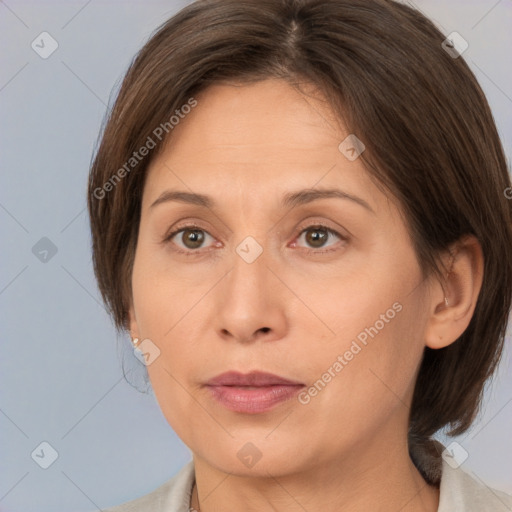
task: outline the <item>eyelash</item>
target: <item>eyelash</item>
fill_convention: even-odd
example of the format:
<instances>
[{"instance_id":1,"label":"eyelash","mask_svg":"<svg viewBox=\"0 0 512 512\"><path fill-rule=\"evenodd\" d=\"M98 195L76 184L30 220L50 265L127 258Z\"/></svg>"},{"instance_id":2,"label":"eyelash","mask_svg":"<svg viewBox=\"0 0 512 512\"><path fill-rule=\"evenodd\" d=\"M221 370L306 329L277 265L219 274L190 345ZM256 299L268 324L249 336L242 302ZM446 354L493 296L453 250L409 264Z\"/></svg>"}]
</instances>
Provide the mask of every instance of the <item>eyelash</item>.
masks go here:
<instances>
[{"instance_id":1,"label":"eyelash","mask_svg":"<svg viewBox=\"0 0 512 512\"><path fill-rule=\"evenodd\" d=\"M315 224L307 224L299 228L299 233L297 237L298 238L306 231L314 229L324 230L328 233L337 236L342 241L348 241L347 237L342 235L337 231L325 225L317 223ZM170 233L166 235L162 241L163 245L169 243L174 236L183 231L188 230L195 230L202 231L209 234L208 231L195 224L186 224L188 225L179 226ZM200 249L194 250L188 250L186 251L180 248L174 249L173 250L181 254L188 256L197 256L201 254ZM302 249L308 254L319 254L337 251L339 249L328 249L324 250L318 249Z\"/></svg>"}]
</instances>

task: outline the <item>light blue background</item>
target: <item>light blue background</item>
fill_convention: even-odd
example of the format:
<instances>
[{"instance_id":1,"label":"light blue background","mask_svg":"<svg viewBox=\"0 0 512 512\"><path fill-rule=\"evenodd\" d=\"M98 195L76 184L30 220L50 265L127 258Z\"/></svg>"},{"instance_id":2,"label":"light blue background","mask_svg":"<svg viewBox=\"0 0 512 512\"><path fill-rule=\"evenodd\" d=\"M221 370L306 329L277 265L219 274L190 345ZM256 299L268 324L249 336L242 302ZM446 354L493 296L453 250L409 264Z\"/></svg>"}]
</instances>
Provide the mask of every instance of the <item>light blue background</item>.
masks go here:
<instances>
[{"instance_id":1,"label":"light blue background","mask_svg":"<svg viewBox=\"0 0 512 512\"><path fill-rule=\"evenodd\" d=\"M120 503L146 493L172 476L192 456L167 424L152 394L139 393L124 380L119 359L126 358L125 369L141 368L129 350L128 339L118 339L100 300L92 271L88 222L85 207L86 181L91 156L112 88L122 77L131 59L155 28L188 2L150 1L8 1L0 3L0 43L1 47L0 88L2 186L0 190L0 217L3 245L0 273L0 296L2 339L0 409L0 511L23 512L90 511ZM457 30L470 44L464 56L476 74L490 102L508 156L512 145L512 67L510 58L512 17L512 1L415 1L415 5L436 22L445 35ZM462 466L490 485L512 493L512 412L511 337L497 377L487 393L482 415L471 432L456 439L470 455ZM31 42L45 30L59 42L58 50L45 61L31 49ZM31 459L31 452L44 440L58 451L58 460L44 471ZM36 259L31 248L43 237L49 237L59 250L46 264ZM141 373L133 375L133 384L142 383Z\"/></svg>"}]
</instances>

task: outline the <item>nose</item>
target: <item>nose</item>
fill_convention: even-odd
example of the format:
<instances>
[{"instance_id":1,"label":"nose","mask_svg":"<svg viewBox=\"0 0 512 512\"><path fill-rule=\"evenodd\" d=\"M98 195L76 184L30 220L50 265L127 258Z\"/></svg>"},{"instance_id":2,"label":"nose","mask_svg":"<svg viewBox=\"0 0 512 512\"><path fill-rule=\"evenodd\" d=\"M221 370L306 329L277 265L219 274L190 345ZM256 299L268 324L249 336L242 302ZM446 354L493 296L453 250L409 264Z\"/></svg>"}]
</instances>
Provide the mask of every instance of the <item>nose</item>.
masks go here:
<instances>
[{"instance_id":1,"label":"nose","mask_svg":"<svg viewBox=\"0 0 512 512\"><path fill-rule=\"evenodd\" d=\"M216 330L221 338L245 343L261 339L268 341L276 340L284 337L287 327L287 317L285 309L286 301L290 302L290 297L286 295L286 288L276 276L264 252L253 262L249 263L236 254L232 268L224 278L217 290L215 300L215 314Z\"/></svg>"}]
</instances>

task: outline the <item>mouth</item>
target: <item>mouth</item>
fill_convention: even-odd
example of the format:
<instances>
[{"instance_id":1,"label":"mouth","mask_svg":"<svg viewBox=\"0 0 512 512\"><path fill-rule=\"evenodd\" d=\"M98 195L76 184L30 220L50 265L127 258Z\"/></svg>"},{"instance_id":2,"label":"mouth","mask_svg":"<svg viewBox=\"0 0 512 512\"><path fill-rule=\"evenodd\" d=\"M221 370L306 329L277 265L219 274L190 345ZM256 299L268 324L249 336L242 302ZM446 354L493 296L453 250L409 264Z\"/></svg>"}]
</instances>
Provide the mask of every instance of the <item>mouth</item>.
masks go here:
<instances>
[{"instance_id":1,"label":"mouth","mask_svg":"<svg viewBox=\"0 0 512 512\"><path fill-rule=\"evenodd\" d=\"M293 398L306 385L302 383L269 373L255 371L245 375L238 372L226 372L208 381L206 387L215 401L229 410L241 413L254 414L267 412L276 407L277 405Z\"/></svg>"},{"instance_id":2,"label":"mouth","mask_svg":"<svg viewBox=\"0 0 512 512\"><path fill-rule=\"evenodd\" d=\"M258 371L252 371L246 374L235 371L228 371L217 376L211 379L207 382L207 385L212 386L227 386L250 387L261 387L283 385L287 386L292 385L305 385L301 382L288 379L271 373Z\"/></svg>"}]
</instances>

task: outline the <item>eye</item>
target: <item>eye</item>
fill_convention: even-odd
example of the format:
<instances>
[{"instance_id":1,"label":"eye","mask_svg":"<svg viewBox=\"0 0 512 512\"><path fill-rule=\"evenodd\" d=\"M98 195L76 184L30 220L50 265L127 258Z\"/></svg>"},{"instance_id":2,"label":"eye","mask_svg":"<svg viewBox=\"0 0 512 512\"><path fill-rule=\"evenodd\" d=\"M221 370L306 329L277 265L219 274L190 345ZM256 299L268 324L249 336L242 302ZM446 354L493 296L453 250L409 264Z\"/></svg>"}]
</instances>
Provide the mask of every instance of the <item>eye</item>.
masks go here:
<instances>
[{"instance_id":1,"label":"eye","mask_svg":"<svg viewBox=\"0 0 512 512\"><path fill-rule=\"evenodd\" d=\"M164 243L171 242L179 248L178 252L189 254L191 254L199 249L201 249L206 239L209 237L213 240L215 239L203 229L195 225L189 225L181 227L166 235L163 241Z\"/></svg>"},{"instance_id":2,"label":"eye","mask_svg":"<svg viewBox=\"0 0 512 512\"><path fill-rule=\"evenodd\" d=\"M329 247L337 241L335 239L333 243L326 245L329 240L333 238L345 241L348 239L336 231L326 226L319 224L315 224L306 227L301 232L297 240L304 239L306 243L313 247L313 250L309 250L307 252L319 253L332 251L337 249L329 249L326 251L322 251L314 250L325 247ZM296 241L291 246L297 246Z\"/></svg>"},{"instance_id":3,"label":"eye","mask_svg":"<svg viewBox=\"0 0 512 512\"><path fill-rule=\"evenodd\" d=\"M215 240L208 232L196 224L190 225L180 226L167 235L162 241L164 243L171 243L176 246L176 252L182 253L186 255L199 255L208 237ZM298 246L297 241L304 239L304 240L312 249L305 248L306 252L317 253L336 251L338 248L330 248L326 250L318 250L325 247L330 247L335 244L336 240L347 241L348 239L335 230L324 225L320 224L313 224L301 229L300 233L296 240L289 246L294 247ZM335 238L331 244L326 243ZM216 246L222 245L219 241Z\"/></svg>"}]
</instances>

